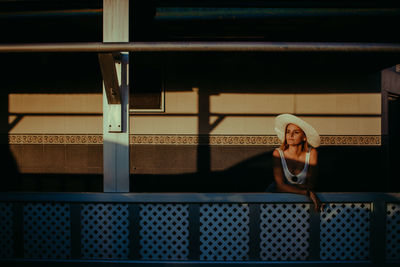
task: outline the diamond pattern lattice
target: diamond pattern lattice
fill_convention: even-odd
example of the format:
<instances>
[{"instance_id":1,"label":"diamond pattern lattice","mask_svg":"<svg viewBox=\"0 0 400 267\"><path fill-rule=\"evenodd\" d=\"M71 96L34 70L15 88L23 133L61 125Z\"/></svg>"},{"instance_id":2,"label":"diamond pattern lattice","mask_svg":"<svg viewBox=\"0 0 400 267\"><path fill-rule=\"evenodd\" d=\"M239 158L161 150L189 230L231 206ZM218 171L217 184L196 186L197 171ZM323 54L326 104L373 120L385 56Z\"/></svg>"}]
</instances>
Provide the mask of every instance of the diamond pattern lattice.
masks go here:
<instances>
[{"instance_id":1,"label":"diamond pattern lattice","mask_svg":"<svg viewBox=\"0 0 400 267\"><path fill-rule=\"evenodd\" d=\"M363 203L340 203L327 205L323 212L321 212L321 220L320 225L321 229L320 236L320 256L322 260L367 260L369 257L370 216L371 204Z\"/></svg>"},{"instance_id":2,"label":"diamond pattern lattice","mask_svg":"<svg viewBox=\"0 0 400 267\"><path fill-rule=\"evenodd\" d=\"M81 246L82 250L82 257L86 259L127 259L129 256L129 235L128 204L83 204L81 211L81 222L82 242Z\"/></svg>"},{"instance_id":3,"label":"diamond pattern lattice","mask_svg":"<svg viewBox=\"0 0 400 267\"><path fill-rule=\"evenodd\" d=\"M210 260L214 261L218 260L225 261L244 261L249 259L249 208L248 204L205 204L200 206L200 260Z\"/></svg>"},{"instance_id":4,"label":"diamond pattern lattice","mask_svg":"<svg viewBox=\"0 0 400 267\"><path fill-rule=\"evenodd\" d=\"M70 258L70 243L71 239L70 232L70 217L69 206L63 203L28 203L23 206L24 240L24 257L27 258L56 259L63 259Z\"/></svg>"},{"instance_id":5,"label":"diamond pattern lattice","mask_svg":"<svg viewBox=\"0 0 400 267\"><path fill-rule=\"evenodd\" d=\"M309 214L310 204L262 204L260 214L260 226L261 230L260 247L260 258L263 260L306 260L309 254L308 252L309 244Z\"/></svg>"},{"instance_id":6,"label":"diamond pattern lattice","mask_svg":"<svg viewBox=\"0 0 400 267\"><path fill-rule=\"evenodd\" d=\"M142 204L140 207L140 243L141 247L140 254L143 260L184 260L188 258L189 252L189 239L188 205L176 204Z\"/></svg>"},{"instance_id":7,"label":"diamond pattern lattice","mask_svg":"<svg viewBox=\"0 0 400 267\"><path fill-rule=\"evenodd\" d=\"M387 203L387 213L386 236L386 259L390 261L400 261L400 203Z\"/></svg>"},{"instance_id":8,"label":"diamond pattern lattice","mask_svg":"<svg viewBox=\"0 0 400 267\"><path fill-rule=\"evenodd\" d=\"M0 258L11 258L13 254L13 244L14 246L13 239L13 223L12 219L13 217L12 204L10 203L0 203Z\"/></svg>"}]
</instances>

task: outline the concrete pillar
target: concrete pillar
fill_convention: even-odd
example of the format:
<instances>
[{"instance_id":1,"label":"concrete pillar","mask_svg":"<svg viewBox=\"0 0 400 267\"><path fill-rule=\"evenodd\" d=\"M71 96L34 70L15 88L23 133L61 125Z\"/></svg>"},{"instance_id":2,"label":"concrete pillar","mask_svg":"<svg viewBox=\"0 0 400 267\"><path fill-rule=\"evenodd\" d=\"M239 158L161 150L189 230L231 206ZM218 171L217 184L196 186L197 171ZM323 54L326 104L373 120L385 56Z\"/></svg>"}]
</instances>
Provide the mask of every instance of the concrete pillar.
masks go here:
<instances>
[{"instance_id":1,"label":"concrete pillar","mask_svg":"<svg viewBox=\"0 0 400 267\"><path fill-rule=\"evenodd\" d=\"M129 52L122 52L115 62L119 85L119 92L121 100L119 104L109 103L103 84L103 162L104 174L103 178L104 192L129 192L129 84L128 80ZM103 42L129 42L129 0L103 0Z\"/></svg>"}]
</instances>

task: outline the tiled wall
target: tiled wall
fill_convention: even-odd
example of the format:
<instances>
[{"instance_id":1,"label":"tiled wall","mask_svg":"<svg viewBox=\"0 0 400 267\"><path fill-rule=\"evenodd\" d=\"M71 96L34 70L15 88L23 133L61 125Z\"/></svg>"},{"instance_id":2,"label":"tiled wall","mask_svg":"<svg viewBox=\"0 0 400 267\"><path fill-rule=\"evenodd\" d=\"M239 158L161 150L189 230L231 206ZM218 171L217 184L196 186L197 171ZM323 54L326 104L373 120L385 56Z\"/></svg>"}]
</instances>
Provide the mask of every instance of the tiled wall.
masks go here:
<instances>
[{"instance_id":1,"label":"tiled wall","mask_svg":"<svg viewBox=\"0 0 400 267\"><path fill-rule=\"evenodd\" d=\"M161 57L153 56L152 60L165 67L165 113L134 113L130 119L131 170L133 190L202 191L261 191L271 178L270 153L279 143L273 130L273 118L280 113L295 113L313 124L322 136L322 156L325 191L334 190L336 180L344 181L354 175L359 179L372 179L379 172L381 165L381 102L379 72L368 68L361 70L361 61L349 68L341 64L315 63L323 69L314 69L309 66L296 66L293 62L306 63L305 58L294 62L289 56L281 62L280 58L267 58L257 59L253 55L237 64L235 55L231 58L214 55L203 60L198 56L181 57L175 54ZM0 115L0 132L8 137L0 140L4 151L9 155L6 165L17 179L12 183L20 189L44 190L101 191L103 162L102 147L102 111L101 78L96 57L72 54L57 57L53 55L39 56L28 56L23 67L12 61L5 73L5 82L0 85L2 94L1 102L3 109ZM355 169L359 169L367 163L378 168L360 175L351 171L343 175L342 171L351 166L356 157ZM338 70L338 65L346 69Z\"/></svg>"},{"instance_id":2,"label":"tiled wall","mask_svg":"<svg viewBox=\"0 0 400 267\"><path fill-rule=\"evenodd\" d=\"M198 145L134 144L130 146L131 190L138 192L156 191L167 192L183 191L204 192L230 192L234 191L247 192L262 192L272 180L272 151L275 146L269 145ZM102 191L102 183L103 160L102 145L89 144L83 145L72 144L66 145L42 144L33 145L2 145L2 150L8 153L2 163L6 174L2 177L4 181L2 190L48 191ZM384 190L384 183L376 183L376 177L383 177L383 172L385 166L383 153L379 146L321 146L319 156L319 189L326 192L339 191L379 191Z\"/></svg>"},{"instance_id":3,"label":"tiled wall","mask_svg":"<svg viewBox=\"0 0 400 267\"><path fill-rule=\"evenodd\" d=\"M164 70L163 75L165 94L165 113L139 113L131 115L130 133L137 135L168 134L189 135L205 134L218 135L273 135L273 118L280 113L293 113L303 117L315 126L321 135L381 135L381 118L380 69L363 57L350 59L345 55L319 56L288 54L275 55L265 54L247 54L243 57L236 54L164 54L148 55L148 61ZM1 85L2 105L8 113L3 115L8 122L8 128L0 123L0 132L7 134L102 134L102 91L101 76L96 55L71 53L67 55L29 55L19 58L9 57L9 67L4 70L5 79ZM23 65L17 63L24 61Z\"/></svg>"},{"instance_id":4,"label":"tiled wall","mask_svg":"<svg viewBox=\"0 0 400 267\"><path fill-rule=\"evenodd\" d=\"M273 120L277 113L290 113L299 114L316 127L321 135L380 135L381 128L381 98L380 93L324 94L311 94L305 95L289 94L285 95L262 93L256 95L242 93L213 95L209 95L209 112L199 113L196 109L199 103L197 92L182 92L166 91L166 112L159 114L132 114L130 134L190 134L241 135L273 135ZM9 124L16 123L8 133L13 134L102 134L102 96L98 94L83 94L79 95L59 94L55 95L41 94L9 94ZM199 126L200 121L205 121L212 125L218 121L208 133L204 127Z\"/></svg>"},{"instance_id":5,"label":"tiled wall","mask_svg":"<svg viewBox=\"0 0 400 267\"><path fill-rule=\"evenodd\" d=\"M44 145L27 144L23 145L10 145L9 147L18 167L18 171L22 173L49 173L72 174L103 174L103 163L102 159L103 151L102 145L86 145L82 144L68 145Z\"/></svg>"}]
</instances>

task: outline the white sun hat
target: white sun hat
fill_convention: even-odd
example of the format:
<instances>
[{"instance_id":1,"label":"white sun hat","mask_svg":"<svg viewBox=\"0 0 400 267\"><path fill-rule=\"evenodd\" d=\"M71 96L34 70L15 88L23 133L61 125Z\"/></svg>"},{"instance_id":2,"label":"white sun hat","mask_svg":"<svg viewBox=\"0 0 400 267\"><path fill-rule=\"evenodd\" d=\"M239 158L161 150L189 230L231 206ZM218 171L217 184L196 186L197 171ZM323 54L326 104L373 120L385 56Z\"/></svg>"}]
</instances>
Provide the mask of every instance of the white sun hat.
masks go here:
<instances>
[{"instance_id":1,"label":"white sun hat","mask_svg":"<svg viewBox=\"0 0 400 267\"><path fill-rule=\"evenodd\" d=\"M309 124L296 116L289 114L281 114L275 118L275 129L274 129L278 136L278 137L282 143L285 139L285 135L286 127L289 124L294 124L303 130L307 138L307 142L313 147L315 148L319 146L320 146L320 137L317 131Z\"/></svg>"}]
</instances>

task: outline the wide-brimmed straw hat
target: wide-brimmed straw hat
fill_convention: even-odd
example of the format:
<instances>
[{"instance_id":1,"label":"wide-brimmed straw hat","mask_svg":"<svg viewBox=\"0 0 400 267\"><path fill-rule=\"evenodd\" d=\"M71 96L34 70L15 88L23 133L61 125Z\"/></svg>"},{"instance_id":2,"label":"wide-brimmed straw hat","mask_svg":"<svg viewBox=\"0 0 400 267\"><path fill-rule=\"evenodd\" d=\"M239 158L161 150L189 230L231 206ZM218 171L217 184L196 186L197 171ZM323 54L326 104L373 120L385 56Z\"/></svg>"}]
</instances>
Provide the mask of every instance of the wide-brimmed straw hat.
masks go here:
<instances>
[{"instance_id":1,"label":"wide-brimmed straw hat","mask_svg":"<svg viewBox=\"0 0 400 267\"><path fill-rule=\"evenodd\" d=\"M289 114L281 114L275 118L275 129L274 129L277 134L279 139L284 143L285 137L286 126L289 124L294 124L303 130L307 138L307 142L313 147L317 147L320 146L320 137L317 131L309 124L296 116Z\"/></svg>"}]
</instances>

